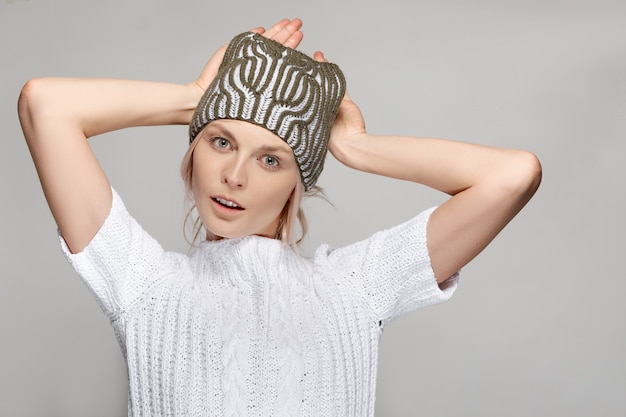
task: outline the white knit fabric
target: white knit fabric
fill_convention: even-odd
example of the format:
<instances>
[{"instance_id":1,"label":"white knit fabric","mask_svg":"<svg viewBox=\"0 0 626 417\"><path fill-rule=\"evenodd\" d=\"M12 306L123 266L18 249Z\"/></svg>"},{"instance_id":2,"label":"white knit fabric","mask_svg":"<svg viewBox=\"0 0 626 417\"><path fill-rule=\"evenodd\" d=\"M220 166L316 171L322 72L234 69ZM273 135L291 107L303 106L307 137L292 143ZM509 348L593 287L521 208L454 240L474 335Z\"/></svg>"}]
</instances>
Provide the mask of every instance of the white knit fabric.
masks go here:
<instances>
[{"instance_id":1,"label":"white knit fabric","mask_svg":"<svg viewBox=\"0 0 626 417\"><path fill-rule=\"evenodd\" d=\"M72 255L61 237L63 252L87 285L110 320L127 361L129 378L129 416L159 417L164 416L373 416L378 346L382 326L402 313L447 300L456 288L457 276L450 278L441 290L435 281L426 247L426 223L432 209L403 224L376 234L366 240L336 250L323 244L311 259L304 259L276 240L254 236L238 239L202 243L192 256L166 252L127 212L115 190L111 212L101 229L83 252Z\"/></svg>"}]
</instances>

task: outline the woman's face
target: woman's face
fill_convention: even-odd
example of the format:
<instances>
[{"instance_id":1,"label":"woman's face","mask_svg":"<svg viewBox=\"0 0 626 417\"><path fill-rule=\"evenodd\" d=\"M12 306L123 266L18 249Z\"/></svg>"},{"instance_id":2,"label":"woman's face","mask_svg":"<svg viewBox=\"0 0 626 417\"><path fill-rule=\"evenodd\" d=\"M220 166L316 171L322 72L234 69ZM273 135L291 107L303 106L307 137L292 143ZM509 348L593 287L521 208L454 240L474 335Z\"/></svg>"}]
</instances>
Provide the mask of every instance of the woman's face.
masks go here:
<instances>
[{"instance_id":1,"label":"woman's face","mask_svg":"<svg viewBox=\"0 0 626 417\"><path fill-rule=\"evenodd\" d=\"M217 120L210 123L200 132L198 142L193 152L192 190L197 210L206 229L219 237L233 238L251 235L275 236L282 210L300 180L299 171L291 149L282 139L266 129L246 122L234 120Z\"/></svg>"}]
</instances>

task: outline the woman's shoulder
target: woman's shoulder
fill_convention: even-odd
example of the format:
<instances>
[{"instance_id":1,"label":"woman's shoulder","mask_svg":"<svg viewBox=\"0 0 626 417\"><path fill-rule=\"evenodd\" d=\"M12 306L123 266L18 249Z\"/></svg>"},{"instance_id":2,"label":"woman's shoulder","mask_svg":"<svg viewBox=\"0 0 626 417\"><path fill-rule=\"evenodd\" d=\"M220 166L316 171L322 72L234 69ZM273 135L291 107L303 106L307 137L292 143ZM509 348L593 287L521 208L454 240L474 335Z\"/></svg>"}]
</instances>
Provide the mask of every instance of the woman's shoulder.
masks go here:
<instances>
[{"instance_id":1,"label":"woman's shoulder","mask_svg":"<svg viewBox=\"0 0 626 417\"><path fill-rule=\"evenodd\" d=\"M411 218L400 223L386 228L374 231L368 236L348 244L336 247L328 243L324 243L318 246L313 257L314 262L318 262L328 258L341 257L355 255L370 251L375 248L383 250L387 247L393 247L404 242L411 241L417 241L425 243L427 239L427 226L430 216L437 207L435 206L424 210Z\"/></svg>"}]
</instances>

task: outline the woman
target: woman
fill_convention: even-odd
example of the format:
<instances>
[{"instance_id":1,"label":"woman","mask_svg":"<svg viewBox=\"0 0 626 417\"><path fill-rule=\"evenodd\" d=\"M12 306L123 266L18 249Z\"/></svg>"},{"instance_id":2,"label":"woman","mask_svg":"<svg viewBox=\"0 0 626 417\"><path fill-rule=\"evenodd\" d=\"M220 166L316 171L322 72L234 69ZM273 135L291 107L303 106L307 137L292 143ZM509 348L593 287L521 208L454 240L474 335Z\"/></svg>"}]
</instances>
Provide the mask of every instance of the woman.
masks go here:
<instances>
[{"instance_id":1,"label":"woman","mask_svg":"<svg viewBox=\"0 0 626 417\"><path fill-rule=\"evenodd\" d=\"M378 345L382 327L402 313L448 299L456 287L457 271L474 258L521 209L539 186L541 168L531 153L434 139L368 135L359 109L346 94L342 72L317 52L312 59L291 49L301 42L300 20L283 20L263 34L244 33L214 55L194 84L181 85L115 80L40 79L27 82L19 101L20 120L48 202L58 226L64 251L111 321L129 368L129 416L299 415L342 416L373 416ZM118 194L113 191L85 139L98 134L134 125L190 124L191 145L183 162L183 175L206 236L191 256L165 252L128 214ZM295 252L295 226L302 194L314 190L327 148L344 165L367 172L416 182L449 193L450 199L402 224L344 248L319 247L312 259L304 259Z\"/></svg>"}]
</instances>

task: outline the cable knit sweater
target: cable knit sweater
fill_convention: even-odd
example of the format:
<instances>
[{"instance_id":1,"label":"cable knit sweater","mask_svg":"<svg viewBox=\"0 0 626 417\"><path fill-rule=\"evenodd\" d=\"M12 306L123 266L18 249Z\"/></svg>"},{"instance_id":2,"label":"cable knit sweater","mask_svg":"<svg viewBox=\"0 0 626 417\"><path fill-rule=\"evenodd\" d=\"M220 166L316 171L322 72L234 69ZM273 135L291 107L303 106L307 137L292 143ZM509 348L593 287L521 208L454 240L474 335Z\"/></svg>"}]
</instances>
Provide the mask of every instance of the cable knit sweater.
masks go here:
<instances>
[{"instance_id":1,"label":"cable knit sweater","mask_svg":"<svg viewBox=\"0 0 626 417\"><path fill-rule=\"evenodd\" d=\"M127 362L129 379L129 416L211 416L373 416L379 336L384 325L400 314L449 299L455 289L457 277L452 277L440 288L435 281L426 247L426 224L432 209L401 225L375 234L366 240L338 249L322 244L311 259L303 258L277 240L255 236L202 243L192 256L167 252L128 214L118 194L114 191L111 212L100 230L83 252L72 255L61 238L62 247L68 259L87 285L110 320Z\"/></svg>"}]
</instances>

